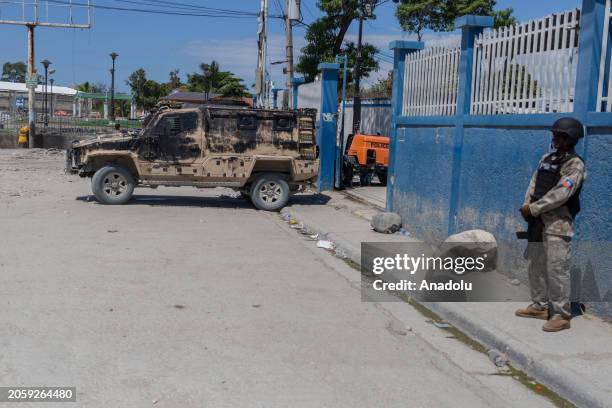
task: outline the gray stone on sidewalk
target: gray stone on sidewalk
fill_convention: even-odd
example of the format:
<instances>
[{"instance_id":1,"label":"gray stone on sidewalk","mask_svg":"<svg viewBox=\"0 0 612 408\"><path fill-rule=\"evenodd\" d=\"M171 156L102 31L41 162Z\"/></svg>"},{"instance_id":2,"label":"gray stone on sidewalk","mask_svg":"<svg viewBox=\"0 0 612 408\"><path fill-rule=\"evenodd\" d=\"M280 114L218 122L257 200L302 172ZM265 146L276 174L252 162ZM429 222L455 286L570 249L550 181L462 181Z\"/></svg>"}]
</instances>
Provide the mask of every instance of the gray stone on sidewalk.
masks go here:
<instances>
[{"instance_id":1,"label":"gray stone on sidewalk","mask_svg":"<svg viewBox=\"0 0 612 408\"><path fill-rule=\"evenodd\" d=\"M386 212L377 214L372 218L371 223L372 228L377 232L381 233L390 234L394 233L400 230L402 223L400 215L396 213Z\"/></svg>"}]
</instances>

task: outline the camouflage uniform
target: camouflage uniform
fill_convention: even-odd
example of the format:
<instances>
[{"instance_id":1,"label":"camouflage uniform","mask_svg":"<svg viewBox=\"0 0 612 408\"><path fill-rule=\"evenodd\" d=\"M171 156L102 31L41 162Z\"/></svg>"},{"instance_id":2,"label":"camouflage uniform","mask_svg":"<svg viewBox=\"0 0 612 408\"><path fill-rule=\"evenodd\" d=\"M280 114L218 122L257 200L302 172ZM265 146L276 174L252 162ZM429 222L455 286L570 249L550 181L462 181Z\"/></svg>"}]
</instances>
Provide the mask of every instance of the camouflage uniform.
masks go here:
<instances>
[{"instance_id":1,"label":"camouflage uniform","mask_svg":"<svg viewBox=\"0 0 612 408\"><path fill-rule=\"evenodd\" d=\"M532 203L532 197L535 191L537 175L537 169L534 173L525 196L524 205L529 205L531 213L534 217L540 217L543 223L543 246L538 246L539 250L529 251L530 257L529 276L532 301L541 308L545 308L549 301L555 313L561 315L568 320L571 316L570 303L570 242L574 232L574 220L567 206L564 205L573 194L578 193L587 175L583 161L576 156L563 163L561 168L559 182L540 199ZM538 166L538 170L543 162L551 154L545 154Z\"/></svg>"}]
</instances>

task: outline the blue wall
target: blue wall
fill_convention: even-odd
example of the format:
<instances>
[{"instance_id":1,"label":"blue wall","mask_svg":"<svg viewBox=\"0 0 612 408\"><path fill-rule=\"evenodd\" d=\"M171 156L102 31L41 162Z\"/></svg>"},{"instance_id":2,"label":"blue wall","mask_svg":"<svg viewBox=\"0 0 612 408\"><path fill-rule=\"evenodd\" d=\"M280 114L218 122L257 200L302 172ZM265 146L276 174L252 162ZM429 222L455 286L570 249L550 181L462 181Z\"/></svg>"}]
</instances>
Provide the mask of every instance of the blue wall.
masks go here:
<instances>
[{"instance_id":1,"label":"blue wall","mask_svg":"<svg viewBox=\"0 0 612 408\"><path fill-rule=\"evenodd\" d=\"M396 41L390 45L395 52L394 114L392 121L392 138L389 183L387 193L388 210L398 212L409 230L418 238L442 240L450 234L470 229L483 229L493 233L500 244L500 270L526 281L526 269L517 268L516 260L521 259L525 243L515 239L515 232L527 228L518 211L523 201L526 188L541 156L549 151L551 136L549 130L554 121L563 116L573 116L586 124L587 136L576 149L585 159L588 175L582 194L582 211L578 216L575 248L596 242L599 250L576 250L573 263L584 272L588 263L592 265L596 285L601 296L612 290L611 250L612 232L612 164L612 113L594 113L599 64L593 64L600 59L603 0L584 0L574 112L559 114L472 116L466 102L470 100L473 36L491 22L467 16L456 25L462 28L462 62L460 66L457 115L449 117L402 117L403 64L402 59L417 48ZM598 304L595 312L611 316L610 306Z\"/></svg>"}]
</instances>

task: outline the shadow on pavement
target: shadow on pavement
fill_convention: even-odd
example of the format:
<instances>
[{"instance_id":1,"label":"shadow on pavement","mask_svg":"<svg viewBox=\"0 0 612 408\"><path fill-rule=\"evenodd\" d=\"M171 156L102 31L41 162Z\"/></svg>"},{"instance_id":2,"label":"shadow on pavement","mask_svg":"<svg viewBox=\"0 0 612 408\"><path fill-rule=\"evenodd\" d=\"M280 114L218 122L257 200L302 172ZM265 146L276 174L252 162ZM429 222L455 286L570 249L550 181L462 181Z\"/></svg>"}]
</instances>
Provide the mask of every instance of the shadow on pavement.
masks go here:
<instances>
[{"instance_id":1,"label":"shadow on pavement","mask_svg":"<svg viewBox=\"0 0 612 408\"><path fill-rule=\"evenodd\" d=\"M241 197L219 196L208 197L196 196L158 195L134 195L130 201L123 205L140 205L173 207L202 207L225 208L241 208L250 209L254 208L250 201ZM299 194L291 197L289 201L288 205L324 205L330 200L329 196L322 194ZM77 201L99 204L93 195L77 196Z\"/></svg>"}]
</instances>

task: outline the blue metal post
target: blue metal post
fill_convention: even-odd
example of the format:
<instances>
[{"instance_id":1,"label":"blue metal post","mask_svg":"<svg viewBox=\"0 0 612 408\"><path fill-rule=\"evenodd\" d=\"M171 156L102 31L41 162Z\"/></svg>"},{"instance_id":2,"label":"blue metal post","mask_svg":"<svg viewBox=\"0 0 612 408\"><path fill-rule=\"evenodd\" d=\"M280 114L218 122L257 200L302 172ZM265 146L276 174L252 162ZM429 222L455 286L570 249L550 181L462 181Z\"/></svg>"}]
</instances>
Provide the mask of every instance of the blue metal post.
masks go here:
<instances>
[{"instance_id":1,"label":"blue metal post","mask_svg":"<svg viewBox=\"0 0 612 408\"><path fill-rule=\"evenodd\" d=\"M293 89L292 92L292 105L293 109L297 109L298 107L298 87L303 84L305 83L305 78L301 77L294 77L292 80Z\"/></svg>"},{"instance_id":2,"label":"blue metal post","mask_svg":"<svg viewBox=\"0 0 612 408\"><path fill-rule=\"evenodd\" d=\"M576 86L574 104L574 111L580 120L586 123L586 113L596 111L598 85L599 77L603 30L605 15L605 0L583 0L580 22L580 27L577 72Z\"/></svg>"},{"instance_id":3,"label":"blue metal post","mask_svg":"<svg viewBox=\"0 0 612 408\"><path fill-rule=\"evenodd\" d=\"M321 71L321 99L319 113L319 135L318 139L320 164L318 188L320 191L333 189L334 185L335 161L336 152L337 110L338 105L337 94L337 88L339 64L335 63L321 63L318 67Z\"/></svg>"},{"instance_id":4,"label":"blue metal post","mask_svg":"<svg viewBox=\"0 0 612 408\"><path fill-rule=\"evenodd\" d=\"M408 41L394 41L390 43L389 48L394 51L393 81L391 106L392 110L389 159L388 168L388 181L386 193L386 207L388 211L393 211L394 206L393 199L393 192L395 181L395 170L397 147L397 118L402 115L403 105L403 95L405 80L405 60L408 53L424 49L424 42Z\"/></svg>"},{"instance_id":5,"label":"blue metal post","mask_svg":"<svg viewBox=\"0 0 612 408\"><path fill-rule=\"evenodd\" d=\"M474 43L475 37L488 27L492 27L494 22L493 17L483 16L467 15L455 19L455 28L461 28L462 33L461 42L461 54L458 79L457 113L455 120L455 131L453 147L453 158L451 188L451 193L449 201L448 232L449 235L454 233L456 229L456 224L460 203L461 162L462 157L465 116L470 114L472 75L472 70L474 58Z\"/></svg>"}]
</instances>

